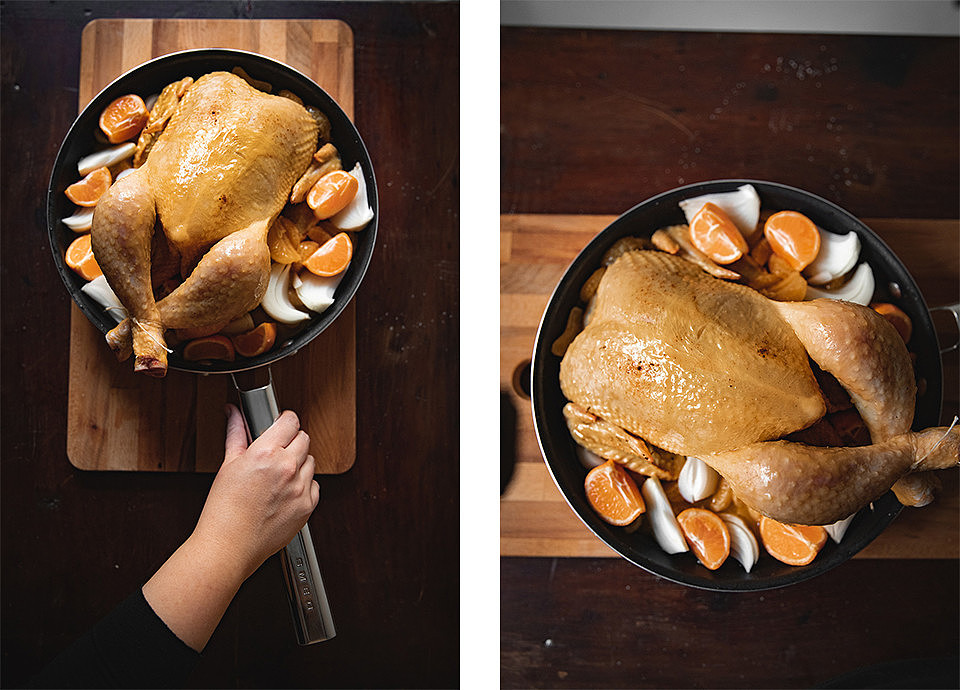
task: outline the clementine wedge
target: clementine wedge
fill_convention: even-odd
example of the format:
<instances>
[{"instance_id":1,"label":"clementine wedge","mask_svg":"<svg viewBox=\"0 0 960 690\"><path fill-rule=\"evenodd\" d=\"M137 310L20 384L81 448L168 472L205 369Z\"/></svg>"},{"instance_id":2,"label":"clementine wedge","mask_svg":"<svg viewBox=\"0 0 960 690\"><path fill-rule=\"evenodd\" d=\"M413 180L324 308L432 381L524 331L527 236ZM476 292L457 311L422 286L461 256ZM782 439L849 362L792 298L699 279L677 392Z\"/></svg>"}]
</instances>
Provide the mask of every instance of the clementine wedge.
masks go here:
<instances>
[{"instance_id":1,"label":"clementine wedge","mask_svg":"<svg viewBox=\"0 0 960 690\"><path fill-rule=\"evenodd\" d=\"M735 224L720 207L708 201L697 213L690 222L690 236L694 246L718 264L728 264L737 260L750 250L742 234Z\"/></svg>"},{"instance_id":2,"label":"clementine wedge","mask_svg":"<svg viewBox=\"0 0 960 690\"><path fill-rule=\"evenodd\" d=\"M801 566L811 563L829 538L826 530L820 526L806 526L781 523L763 515L760 521L759 526L761 540L768 553L778 560L789 565Z\"/></svg>"},{"instance_id":3,"label":"clementine wedge","mask_svg":"<svg viewBox=\"0 0 960 690\"><path fill-rule=\"evenodd\" d=\"M302 240L298 246L298 257L297 262L302 264L315 252L322 246L319 243L312 240Z\"/></svg>"},{"instance_id":4,"label":"clementine wedge","mask_svg":"<svg viewBox=\"0 0 960 690\"><path fill-rule=\"evenodd\" d=\"M68 247L65 254L65 261L67 265L85 280L90 281L100 276L102 272L94 256L91 245L91 235L87 233L75 238Z\"/></svg>"},{"instance_id":5,"label":"clementine wedge","mask_svg":"<svg viewBox=\"0 0 960 690\"><path fill-rule=\"evenodd\" d=\"M231 337L236 353L244 357L256 357L270 350L275 343L277 332L276 324L272 322L264 322L247 332Z\"/></svg>"},{"instance_id":6,"label":"clementine wedge","mask_svg":"<svg viewBox=\"0 0 960 690\"><path fill-rule=\"evenodd\" d=\"M869 305L891 323L895 328L905 343L909 342L912 335L912 321L908 315L900 308L890 303L874 302Z\"/></svg>"},{"instance_id":7,"label":"clementine wedge","mask_svg":"<svg viewBox=\"0 0 960 690\"><path fill-rule=\"evenodd\" d=\"M791 211L781 211L770 216L764 226L764 234L774 252L786 260L794 270L801 271L809 265L818 255L820 248L820 234L815 224L807 217L799 212Z\"/></svg>"},{"instance_id":8,"label":"clementine wedge","mask_svg":"<svg viewBox=\"0 0 960 690\"><path fill-rule=\"evenodd\" d=\"M307 203L318 220L324 220L334 215L345 208L352 201L358 190L359 184L355 177L343 170L335 170L324 175L311 189L307 196Z\"/></svg>"},{"instance_id":9,"label":"clementine wedge","mask_svg":"<svg viewBox=\"0 0 960 690\"><path fill-rule=\"evenodd\" d=\"M100 167L87 174L84 178L66 188L65 195L77 205L85 207L94 207L112 184L112 177L108 167Z\"/></svg>"},{"instance_id":10,"label":"clementine wedge","mask_svg":"<svg viewBox=\"0 0 960 690\"><path fill-rule=\"evenodd\" d=\"M110 143L115 144L130 140L139 135L149 119L149 113L143 100L135 94L128 94L117 99L110 103L101 114L99 122L100 127Z\"/></svg>"},{"instance_id":11,"label":"clementine wedge","mask_svg":"<svg viewBox=\"0 0 960 690\"><path fill-rule=\"evenodd\" d=\"M191 361L216 360L231 361L235 360L235 347L228 337L221 335L213 335L191 340L185 345L183 353L184 359Z\"/></svg>"},{"instance_id":12,"label":"clementine wedge","mask_svg":"<svg viewBox=\"0 0 960 690\"><path fill-rule=\"evenodd\" d=\"M322 245L303 261L303 266L316 275L326 277L338 275L346 269L352 257L352 243L348 234L344 233L339 233Z\"/></svg>"},{"instance_id":13,"label":"clementine wedge","mask_svg":"<svg viewBox=\"0 0 960 690\"><path fill-rule=\"evenodd\" d=\"M677 519L688 543L701 564L711 570L715 570L721 566L730 554L731 542L729 531L727 525L719 515L707 509L693 507L682 511L677 515Z\"/></svg>"},{"instance_id":14,"label":"clementine wedge","mask_svg":"<svg viewBox=\"0 0 960 690\"><path fill-rule=\"evenodd\" d=\"M629 525L645 512L645 504L639 489L627 470L612 460L609 460L589 471L585 479L585 489L588 502L603 520L617 526Z\"/></svg>"}]
</instances>

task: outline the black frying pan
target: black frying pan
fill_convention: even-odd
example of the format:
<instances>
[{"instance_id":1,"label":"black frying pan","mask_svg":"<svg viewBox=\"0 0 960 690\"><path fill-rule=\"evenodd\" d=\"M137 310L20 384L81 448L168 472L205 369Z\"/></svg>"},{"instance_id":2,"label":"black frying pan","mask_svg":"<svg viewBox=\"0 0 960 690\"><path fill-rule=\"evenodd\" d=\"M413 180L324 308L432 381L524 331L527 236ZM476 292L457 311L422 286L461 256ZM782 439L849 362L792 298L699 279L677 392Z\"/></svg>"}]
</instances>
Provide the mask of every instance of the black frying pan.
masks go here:
<instances>
[{"instance_id":1,"label":"black frying pan","mask_svg":"<svg viewBox=\"0 0 960 690\"><path fill-rule=\"evenodd\" d=\"M886 244L858 219L830 202L801 190L775 183L751 180L721 180L689 185L660 194L632 208L603 230L585 247L566 270L549 300L539 328L532 361L531 396L536 434L548 468L569 505L592 532L624 558L657 575L688 586L719 591L741 591L770 589L800 582L823 573L852 557L881 533L898 514L902 506L891 491L857 514L839 545L829 541L811 564L800 567L784 565L762 552L760 560L748 575L732 557L714 572L706 569L689 553L668 555L643 532L628 533L601 520L588 504L584 494L585 469L579 459L561 411L566 401L559 387L559 358L550 352L551 344L564 330L570 309L578 304L580 287L598 266L605 251L621 237L650 235L657 228L687 222L677 202L703 194L731 191L748 182L757 189L763 209L800 211L823 228L839 234L855 231L862 242L861 259L869 262L874 271L879 299L899 305L914 321L910 349L917 354L917 376L926 380L926 388L917 401L913 427L917 430L939 424L942 394L941 360L936 335L927 305L910 274Z\"/></svg>"},{"instance_id":2,"label":"black frying pan","mask_svg":"<svg viewBox=\"0 0 960 690\"><path fill-rule=\"evenodd\" d=\"M374 213L373 220L355 236L353 258L336 291L333 304L290 338L260 356L228 362L220 361L193 362L186 360L177 352L170 353L168 367L195 373L233 373L265 366L284 357L292 355L326 329L339 315L354 296L369 265L375 242L379 215L377 190L372 163L359 133L347 115L329 95L308 77L284 64L254 53L224 49L200 49L169 54L147 62L120 76L98 94L83 110L66 135L55 162L48 190L47 221L50 244L56 266L72 298L91 322L105 335L116 323L98 304L81 291L84 281L65 265L64 255L69 243L77 236L60 221L73 213L74 206L64 194L65 188L79 179L77 164L79 159L101 148L95 138L100 114L109 103L123 95L134 92L144 98L160 92L165 85L188 76L196 78L213 71L230 71L239 66L254 78L271 83L274 93L287 89L323 111L331 121L331 139L348 171L359 162L364 175L369 201ZM335 635L309 530L306 526L284 551L283 565L299 642L305 644L331 638ZM280 412L271 383L248 390L238 390L249 433L254 439L270 425Z\"/></svg>"}]
</instances>

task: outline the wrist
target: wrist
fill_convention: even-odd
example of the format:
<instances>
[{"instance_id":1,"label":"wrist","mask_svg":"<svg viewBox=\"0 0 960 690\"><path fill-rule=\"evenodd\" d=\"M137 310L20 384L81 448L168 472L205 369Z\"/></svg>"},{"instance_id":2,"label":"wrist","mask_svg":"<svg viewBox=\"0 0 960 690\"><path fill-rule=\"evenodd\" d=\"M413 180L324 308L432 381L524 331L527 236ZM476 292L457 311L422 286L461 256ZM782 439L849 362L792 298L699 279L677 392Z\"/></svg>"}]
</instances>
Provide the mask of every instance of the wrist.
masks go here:
<instances>
[{"instance_id":1,"label":"wrist","mask_svg":"<svg viewBox=\"0 0 960 690\"><path fill-rule=\"evenodd\" d=\"M256 569L256 565L251 565L249 557L230 538L217 534L210 534L196 529L180 548L197 566L199 572L206 582L208 587L236 592L242 584Z\"/></svg>"}]
</instances>

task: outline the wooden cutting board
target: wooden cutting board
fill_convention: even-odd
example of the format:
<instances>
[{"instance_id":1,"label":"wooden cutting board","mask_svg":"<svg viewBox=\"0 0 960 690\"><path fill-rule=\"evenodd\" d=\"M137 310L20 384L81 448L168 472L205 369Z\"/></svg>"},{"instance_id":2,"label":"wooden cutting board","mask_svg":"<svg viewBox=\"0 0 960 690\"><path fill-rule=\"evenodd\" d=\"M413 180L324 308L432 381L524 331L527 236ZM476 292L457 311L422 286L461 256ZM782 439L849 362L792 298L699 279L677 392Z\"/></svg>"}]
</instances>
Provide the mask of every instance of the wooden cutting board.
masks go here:
<instances>
[{"instance_id":1,"label":"wooden cutting board","mask_svg":"<svg viewBox=\"0 0 960 690\"><path fill-rule=\"evenodd\" d=\"M518 371L531 359L538 325L552 291L568 265L593 236L614 220L616 216L505 215L501 216L500 255L500 385L509 395L516 412L516 462L513 477L500 502L500 552L502 556L583 557L620 557L590 532L563 499L543 461L535 435L529 398L517 391ZM957 527L960 522L960 485L957 471L941 471L944 487L935 504L921 509L905 509L892 525L857 556L867 558L960 558ZM943 266L942 256L952 257L946 267L946 295L956 294L957 220L866 220L867 225L889 240L900 235L911 238L910 256L900 254L907 266ZM948 400L956 400L956 385L948 383L957 376L955 353L944 371Z\"/></svg>"},{"instance_id":2,"label":"wooden cutting board","mask_svg":"<svg viewBox=\"0 0 960 690\"><path fill-rule=\"evenodd\" d=\"M74 467L89 470L216 472L222 459L225 430L224 403L237 401L229 375L195 375L172 370L161 380L133 374L131 361L117 363L98 332L75 305L72 309L69 372L67 454ZM79 102L80 109L118 75L150 59L181 50L200 48L234 48L258 53L282 61L312 78L353 117L353 35L349 26L338 20L236 20L100 19L87 24L82 34ZM328 329L297 353L271 366L280 408L296 410L309 434L318 474L335 474L347 471L354 464L356 447L355 311L351 303Z\"/></svg>"}]
</instances>

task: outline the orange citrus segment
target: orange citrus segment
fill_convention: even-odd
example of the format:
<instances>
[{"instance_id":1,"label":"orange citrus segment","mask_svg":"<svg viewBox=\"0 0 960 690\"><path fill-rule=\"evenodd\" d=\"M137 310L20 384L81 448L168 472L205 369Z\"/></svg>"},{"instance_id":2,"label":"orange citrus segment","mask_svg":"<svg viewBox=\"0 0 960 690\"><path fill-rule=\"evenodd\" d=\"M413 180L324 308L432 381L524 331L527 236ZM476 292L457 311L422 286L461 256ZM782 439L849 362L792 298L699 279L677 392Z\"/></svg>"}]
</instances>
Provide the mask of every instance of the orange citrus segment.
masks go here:
<instances>
[{"instance_id":1,"label":"orange citrus segment","mask_svg":"<svg viewBox=\"0 0 960 690\"><path fill-rule=\"evenodd\" d=\"M908 343L912 335L912 321L909 316L898 307L889 303L874 302L869 305L891 323L895 328L905 343Z\"/></svg>"},{"instance_id":2,"label":"orange citrus segment","mask_svg":"<svg viewBox=\"0 0 960 690\"><path fill-rule=\"evenodd\" d=\"M737 260L749 251L748 244L735 224L723 210L715 204L707 202L697 213L690 222L690 235L694 246L718 264L728 264Z\"/></svg>"},{"instance_id":3,"label":"orange citrus segment","mask_svg":"<svg viewBox=\"0 0 960 690\"><path fill-rule=\"evenodd\" d=\"M91 245L91 235L87 233L80 236L73 240L66 250L65 261L70 268L87 281L90 281L103 274L94 256Z\"/></svg>"},{"instance_id":4,"label":"orange citrus segment","mask_svg":"<svg viewBox=\"0 0 960 690\"><path fill-rule=\"evenodd\" d=\"M799 566L806 565L813 561L819 551L826 542L828 536L826 530L820 526L806 526L781 523L763 515L759 524L761 539L765 548L771 556L786 564Z\"/></svg>"},{"instance_id":5,"label":"orange citrus segment","mask_svg":"<svg viewBox=\"0 0 960 690\"><path fill-rule=\"evenodd\" d=\"M300 260L299 245L302 238L299 229L294 222L283 216L278 216L268 231L267 241L272 261L282 264L289 264Z\"/></svg>"},{"instance_id":6,"label":"orange citrus segment","mask_svg":"<svg viewBox=\"0 0 960 690\"><path fill-rule=\"evenodd\" d=\"M352 257L352 243L347 233L339 233L321 246L302 262L307 269L316 275L327 277L337 275L346 269Z\"/></svg>"},{"instance_id":7,"label":"orange citrus segment","mask_svg":"<svg viewBox=\"0 0 960 690\"><path fill-rule=\"evenodd\" d=\"M794 270L801 271L805 268L816 258L820 248L820 234L815 224L803 214L793 211L781 211L770 216L764 226L764 234L774 252L786 260Z\"/></svg>"},{"instance_id":8,"label":"orange citrus segment","mask_svg":"<svg viewBox=\"0 0 960 690\"><path fill-rule=\"evenodd\" d=\"M235 357L235 349L230 339L222 335L214 335L191 340L185 345L183 356L187 361L218 360L233 361Z\"/></svg>"},{"instance_id":9,"label":"orange citrus segment","mask_svg":"<svg viewBox=\"0 0 960 690\"><path fill-rule=\"evenodd\" d=\"M299 254L298 262L302 264L305 261L315 252L320 248L320 244L311 240L305 240L300 242L298 249L298 256Z\"/></svg>"},{"instance_id":10,"label":"orange citrus segment","mask_svg":"<svg viewBox=\"0 0 960 690\"><path fill-rule=\"evenodd\" d=\"M681 527L688 543L701 564L712 571L720 567L729 555L731 544L729 530L721 517L710 510L699 508L689 508L677 514L677 520Z\"/></svg>"},{"instance_id":11,"label":"orange citrus segment","mask_svg":"<svg viewBox=\"0 0 960 690\"><path fill-rule=\"evenodd\" d=\"M265 321L250 331L231 337L236 353L244 357L254 357L269 351L275 343L277 332L276 324Z\"/></svg>"},{"instance_id":12,"label":"orange citrus segment","mask_svg":"<svg viewBox=\"0 0 960 690\"><path fill-rule=\"evenodd\" d=\"M645 506L641 493L634 481L623 467L611 460L609 460L589 471L585 479L585 489L588 502L603 520L617 526L625 526L630 524L645 512Z\"/></svg>"},{"instance_id":13,"label":"orange citrus segment","mask_svg":"<svg viewBox=\"0 0 960 690\"><path fill-rule=\"evenodd\" d=\"M143 100L135 94L129 94L116 99L107 106L101 114L99 121L100 128L107 137L110 143L115 144L130 140L137 136L145 126L149 117L149 113Z\"/></svg>"},{"instance_id":14,"label":"orange citrus segment","mask_svg":"<svg viewBox=\"0 0 960 690\"><path fill-rule=\"evenodd\" d=\"M85 207L94 207L102 196L112 184L112 177L108 167L101 167L92 171L79 181L67 187L64 194L77 205Z\"/></svg>"},{"instance_id":15,"label":"orange citrus segment","mask_svg":"<svg viewBox=\"0 0 960 690\"><path fill-rule=\"evenodd\" d=\"M344 170L337 170L326 174L312 187L307 196L307 204L314 212L315 217L320 221L331 217L346 207L353 199L359 188L358 180Z\"/></svg>"}]
</instances>

